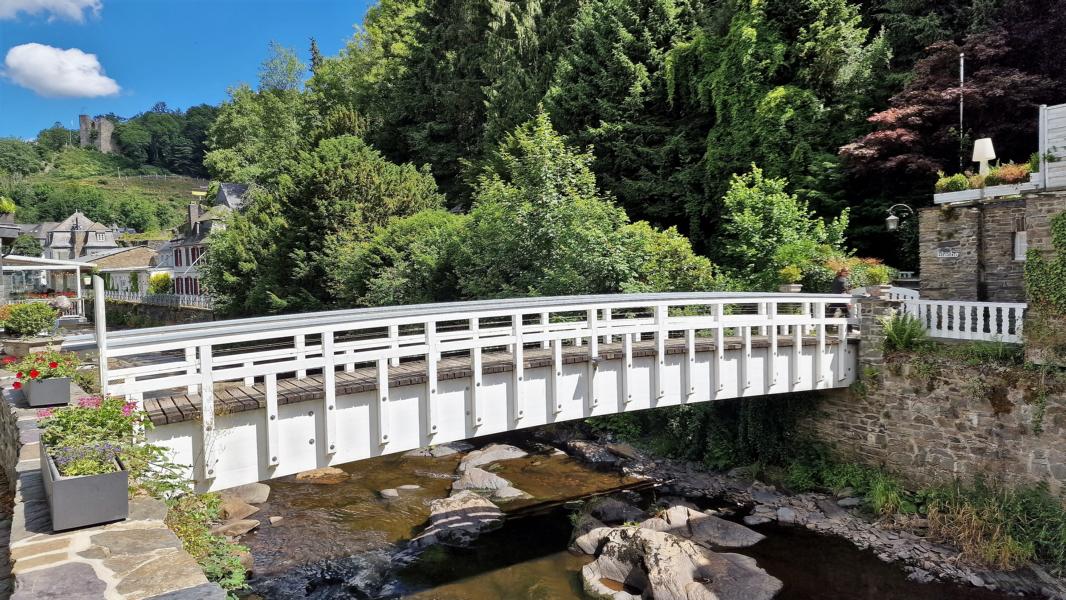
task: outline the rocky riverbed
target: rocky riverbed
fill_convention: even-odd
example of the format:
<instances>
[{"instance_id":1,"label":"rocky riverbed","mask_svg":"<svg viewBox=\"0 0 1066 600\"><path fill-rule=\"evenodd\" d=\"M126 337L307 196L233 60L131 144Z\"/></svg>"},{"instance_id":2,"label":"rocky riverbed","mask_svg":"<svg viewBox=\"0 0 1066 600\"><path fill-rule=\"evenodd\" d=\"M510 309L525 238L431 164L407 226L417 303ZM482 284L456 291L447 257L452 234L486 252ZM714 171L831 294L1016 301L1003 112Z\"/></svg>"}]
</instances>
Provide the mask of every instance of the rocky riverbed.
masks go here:
<instances>
[{"instance_id":1,"label":"rocky riverbed","mask_svg":"<svg viewBox=\"0 0 1066 600\"><path fill-rule=\"evenodd\" d=\"M739 477L706 472L695 465L649 457L627 445L542 435L518 436L475 447L457 444L343 465L338 469L270 482L269 496L239 520L257 523L238 537L250 547L254 561L253 596L268 598L418 598L426 600L480 600L484 598L574 599L588 597L635 598L645 591L657 599L698 590L690 598L878 598L991 600L1008 597L1006 591L1066 599L1062 583L1033 568L1010 574L988 572L959 563L955 550L924 540L910 524L874 519L862 512L861 499L813 494L791 495ZM805 557L823 556L819 565L802 568ZM633 487L642 491L601 496L605 492ZM658 565L653 569L634 569L634 565Z\"/></svg>"}]
</instances>

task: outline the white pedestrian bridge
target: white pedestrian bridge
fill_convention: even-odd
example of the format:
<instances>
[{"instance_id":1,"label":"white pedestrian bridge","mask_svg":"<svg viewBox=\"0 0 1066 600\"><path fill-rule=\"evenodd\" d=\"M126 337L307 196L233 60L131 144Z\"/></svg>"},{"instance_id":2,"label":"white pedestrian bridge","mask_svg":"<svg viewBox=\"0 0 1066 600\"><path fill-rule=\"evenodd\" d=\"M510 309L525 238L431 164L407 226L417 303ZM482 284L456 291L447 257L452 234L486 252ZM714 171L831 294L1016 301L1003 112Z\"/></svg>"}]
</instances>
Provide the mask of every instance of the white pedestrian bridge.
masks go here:
<instances>
[{"instance_id":1,"label":"white pedestrian bridge","mask_svg":"<svg viewBox=\"0 0 1066 600\"><path fill-rule=\"evenodd\" d=\"M657 294L549 297L433 304L295 314L113 332L69 339L64 348L99 351L103 391L142 402L155 425L148 438L171 449L177 463L191 465L190 477L200 490L218 489L430 445L569 420L691 403L849 386L856 376L858 349L845 317L835 315L842 296L810 294L718 293Z\"/></svg>"}]
</instances>

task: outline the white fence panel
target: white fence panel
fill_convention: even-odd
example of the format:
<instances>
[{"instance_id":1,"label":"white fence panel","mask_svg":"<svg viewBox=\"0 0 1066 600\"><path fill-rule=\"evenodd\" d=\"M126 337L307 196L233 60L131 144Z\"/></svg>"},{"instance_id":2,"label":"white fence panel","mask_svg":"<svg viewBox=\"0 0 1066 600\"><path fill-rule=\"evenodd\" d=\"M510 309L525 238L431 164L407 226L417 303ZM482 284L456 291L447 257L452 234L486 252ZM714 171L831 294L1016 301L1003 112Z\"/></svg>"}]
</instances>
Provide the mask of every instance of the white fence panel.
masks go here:
<instances>
[{"instance_id":1,"label":"white fence panel","mask_svg":"<svg viewBox=\"0 0 1066 600\"><path fill-rule=\"evenodd\" d=\"M1022 303L974 302L964 301L911 299L903 301L901 306L903 311L918 318L925 327L930 337L945 339L995 341L1014 343L1022 343L1023 321L1028 304Z\"/></svg>"}]
</instances>

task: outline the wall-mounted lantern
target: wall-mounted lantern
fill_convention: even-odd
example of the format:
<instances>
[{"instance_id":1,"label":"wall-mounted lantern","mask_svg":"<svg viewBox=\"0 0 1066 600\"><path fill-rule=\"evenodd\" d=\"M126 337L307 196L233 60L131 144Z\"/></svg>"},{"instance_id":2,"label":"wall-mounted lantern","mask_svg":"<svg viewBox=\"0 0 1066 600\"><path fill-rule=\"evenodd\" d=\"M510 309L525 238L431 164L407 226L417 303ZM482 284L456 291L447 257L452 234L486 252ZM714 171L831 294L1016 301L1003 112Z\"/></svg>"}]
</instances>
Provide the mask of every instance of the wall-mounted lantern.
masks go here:
<instances>
[{"instance_id":1,"label":"wall-mounted lantern","mask_svg":"<svg viewBox=\"0 0 1066 600\"><path fill-rule=\"evenodd\" d=\"M892 232L897 231L900 223L900 217L895 214L896 209L905 209L907 214L913 216L914 214L914 210L906 204L896 204L888 209L888 216L885 220L887 231Z\"/></svg>"}]
</instances>

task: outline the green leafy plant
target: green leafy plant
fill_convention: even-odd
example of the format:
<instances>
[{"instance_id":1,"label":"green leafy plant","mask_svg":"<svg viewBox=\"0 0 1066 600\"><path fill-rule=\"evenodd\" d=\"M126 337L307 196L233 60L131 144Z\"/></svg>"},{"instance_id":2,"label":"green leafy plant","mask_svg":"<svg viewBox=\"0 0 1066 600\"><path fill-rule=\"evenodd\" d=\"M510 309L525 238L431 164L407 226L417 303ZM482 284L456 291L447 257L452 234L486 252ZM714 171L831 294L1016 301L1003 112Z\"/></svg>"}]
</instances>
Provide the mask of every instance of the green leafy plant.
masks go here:
<instances>
[{"instance_id":1,"label":"green leafy plant","mask_svg":"<svg viewBox=\"0 0 1066 600\"><path fill-rule=\"evenodd\" d=\"M10 198L6 196L0 196L0 214L11 214L17 211L17 206L14 201Z\"/></svg>"},{"instance_id":2,"label":"green leafy plant","mask_svg":"<svg viewBox=\"0 0 1066 600\"><path fill-rule=\"evenodd\" d=\"M1066 507L1043 484L1009 489L977 478L971 487L958 482L926 491L930 531L933 537L952 542L959 547L964 558L983 565L1007 570L1016 568L1033 559L1047 566L1052 573L1060 576L1066 572Z\"/></svg>"},{"instance_id":3,"label":"green leafy plant","mask_svg":"<svg viewBox=\"0 0 1066 600\"><path fill-rule=\"evenodd\" d=\"M1031 168L1028 163L1017 164L1010 161L1009 163L998 165L990 169L984 180L985 186L1017 184L1022 183L1028 180Z\"/></svg>"},{"instance_id":4,"label":"green leafy plant","mask_svg":"<svg viewBox=\"0 0 1066 600\"><path fill-rule=\"evenodd\" d=\"M5 331L21 337L32 337L52 328L59 314L57 310L41 302L28 302L30 303L17 304L12 307L4 323Z\"/></svg>"},{"instance_id":5,"label":"green leafy plant","mask_svg":"<svg viewBox=\"0 0 1066 600\"><path fill-rule=\"evenodd\" d=\"M911 314L898 313L881 320L885 336L883 346L884 352L902 352L918 350L928 345L928 338L925 328L920 319Z\"/></svg>"},{"instance_id":6,"label":"green leafy plant","mask_svg":"<svg viewBox=\"0 0 1066 600\"><path fill-rule=\"evenodd\" d=\"M941 171L938 179L935 185L935 193L942 193L964 191L970 189L970 183L969 179L966 175L959 173L947 176Z\"/></svg>"},{"instance_id":7,"label":"green leafy plant","mask_svg":"<svg viewBox=\"0 0 1066 600\"><path fill-rule=\"evenodd\" d=\"M158 273L151 276L148 283L148 294L168 294L173 293L174 285L170 274L166 273Z\"/></svg>"},{"instance_id":8,"label":"green leafy plant","mask_svg":"<svg viewBox=\"0 0 1066 600\"><path fill-rule=\"evenodd\" d=\"M787 284L795 284L800 282L803 278L803 272L797 265L792 264L782 267L779 271L779 276L782 283Z\"/></svg>"},{"instance_id":9,"label":"green leafy plant","mask_svg":"<svg viewBox=\"0 0 1066 600\"><path fill-rule=\"evenodd\" d=\"M173 498L167 502L169 508L165 523L182 542L182 546L199 564L209 580L217 583L226 590L231 593L245 588L246 570L241 561L241 554L248 551L246 547L228 541L225 537L211 533L211 525L221 521L221 499L216 493L202 494L187 493Z\"/></svg>"},{"instance_id":10,"label":"green leafy plant","mask_svg":"<svg viewBox=\"0 0 1066 600\"><path fill-rule=\"evenodd\" d=\"M61 352L53 350L48 351L31 354L11 364L9 368L16 371L16 381L13 385L14 389L19 389L26 383L30 381L57 378L73 378L81 361L76 354L68 352Z\"/></svg>"}]
</instances>

